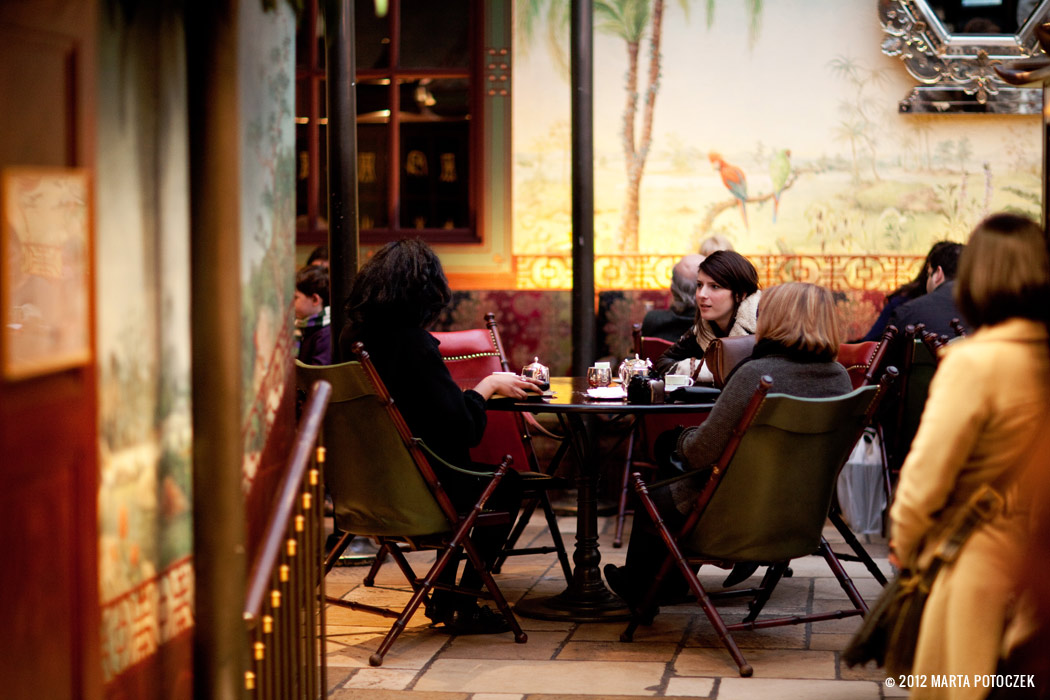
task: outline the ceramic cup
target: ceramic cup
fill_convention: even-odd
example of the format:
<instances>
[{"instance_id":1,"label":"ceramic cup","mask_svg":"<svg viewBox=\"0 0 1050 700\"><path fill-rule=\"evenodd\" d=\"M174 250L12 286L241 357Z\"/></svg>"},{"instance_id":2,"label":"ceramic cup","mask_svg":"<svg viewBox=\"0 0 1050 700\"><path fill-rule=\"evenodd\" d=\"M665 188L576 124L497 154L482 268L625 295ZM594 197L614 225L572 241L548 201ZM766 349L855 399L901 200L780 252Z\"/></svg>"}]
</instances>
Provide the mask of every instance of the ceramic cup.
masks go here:
<instances>
[{"instance_id":1,"label":"ceramic cup","mask_svg":"<svg viewBox=\"0 0 1050 700\"><path fill-rule=\"evenodd\" d=\"M674 388L692 386L693 382L692 378L687 375L667 374L664 378L665 385L668 391Z\"/></svg>"}]
</instances>

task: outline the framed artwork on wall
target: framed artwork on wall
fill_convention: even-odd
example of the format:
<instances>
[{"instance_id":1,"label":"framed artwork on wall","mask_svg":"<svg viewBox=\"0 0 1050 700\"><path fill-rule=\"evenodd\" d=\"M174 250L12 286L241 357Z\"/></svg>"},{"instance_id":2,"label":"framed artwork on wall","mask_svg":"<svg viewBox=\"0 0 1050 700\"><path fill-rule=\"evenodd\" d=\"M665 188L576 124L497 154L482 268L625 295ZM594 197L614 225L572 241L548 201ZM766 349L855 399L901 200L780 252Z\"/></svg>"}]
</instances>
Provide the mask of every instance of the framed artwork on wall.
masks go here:
<instances>
[{"instance_id":1,"label":"framed artwork on wall","mask_svg":"<svg viewBox=\"0 0 1050 700\"><path fill-rule=\"evenodd\" d=\"M88 170L79 168L4 168L0 175L0 201L3 217L0 233L0 300L3 326L0 341L3 377L8 380L18 380L85 364L91 360L91 233L90 184Z\"/></svg>"}]
</instances>

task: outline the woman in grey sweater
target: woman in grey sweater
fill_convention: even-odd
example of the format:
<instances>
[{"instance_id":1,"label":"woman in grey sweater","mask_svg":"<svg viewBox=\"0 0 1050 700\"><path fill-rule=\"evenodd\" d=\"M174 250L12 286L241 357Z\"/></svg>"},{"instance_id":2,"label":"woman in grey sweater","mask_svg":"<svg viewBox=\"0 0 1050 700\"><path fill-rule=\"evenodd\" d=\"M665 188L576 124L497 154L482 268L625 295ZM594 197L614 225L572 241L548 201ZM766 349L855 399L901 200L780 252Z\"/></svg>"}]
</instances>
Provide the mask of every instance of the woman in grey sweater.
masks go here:
<instances>
[{"instance_id":1,"label":"woman in grey sweater","mask_svg":"<svg viewBox=\"0 0 1050 700\"><path fill-rule=\"evenodd\" d=\"M676 448L669 463L659 466L655 481L679 474L682 468L696 472L696 477L672 482L670 488L649 490L665 521L674 529L679 526L707 479L711 469L729 442L731 431L741 417L762 376L767 375L773 379L772 392L810 398L838 396L851 392L852 387L847 371L835 360L841 340L832 295L828 290L809 283L790 282L765 290L759 303L755 347L751 357L740 364L731 374L708 418L699 426L681 430L675 442ZM625 567L605 566L605 574L611 588L631 605L638 602L668 551L644 515L633 524ZM660 602L670 603L680 599L687 589L684 578L673 568L661 591ZM732 585L752 572L754 567L740 566L725 584Z\"/></svg>"}]
</instances>

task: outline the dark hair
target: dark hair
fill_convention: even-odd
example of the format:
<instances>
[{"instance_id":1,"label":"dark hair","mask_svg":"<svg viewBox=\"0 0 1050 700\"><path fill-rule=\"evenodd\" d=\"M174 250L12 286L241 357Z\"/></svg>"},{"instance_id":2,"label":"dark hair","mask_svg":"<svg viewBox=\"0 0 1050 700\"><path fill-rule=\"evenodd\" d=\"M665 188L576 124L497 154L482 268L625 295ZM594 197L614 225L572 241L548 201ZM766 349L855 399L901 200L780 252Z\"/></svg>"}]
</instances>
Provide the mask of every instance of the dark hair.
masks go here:
<instances>
[{"instance_id":1,"label":"dark hair","mask_svg":"<svg viewBox=\"0 0 1050 700\"><path fill-rule=\"evenodd\" d=\"M326 245L319 245L311 251L306 261L307 266L313 265L318 262L328 265L329 257L329 252Z\"/></svg>"},{"instance_id":2,"label":"dark hair","mask_svg":"<svg viewBox=\"0 0 1050 700\"><path fill-rule=\"evenodd\" d=\"M1029 218L1012 214L999 213L988 217L975 228L962 254L954 296L960 310L973 327L991 325L1013 318L1025 318L1046 323L1050 320L1050 258L1042 229Z\"/></svg>"},{"instance_id":3,"label":"dark hair","mask_svg":"<svg viewBox=\"0 0 1050 700\"><path fill-rule=\"evenodd\" d=\"M743 256L735 251L721 250L713 253L705 258L699 265L699 269L723 287L729 289L733 294L734 300L737 305L745 298L758 291L758 276L755 267Z\"/></svg>"},{"instance_id":4,"label":"dark hair","mask_svg":"<svg viewBox=\"0 0 1050 700\"><path fill-rule=\"evenodd\" d=\"M385 245L360 269L352 285L347 306L347 314L352 324L358 328L371 323L425 327L434 321L451 300L451 292L440 261L432 249L422 239L402 239Z\"/></svg>"},{"instance_id":5,"label":"dark hair","mask_svg":"<svg viewBox=\"0 0 1050 700\"><path fill-rule=\"evenodd\" d=\"M930 272L935 271L938 267L942 269L946 280L951 280L956 277L960 256L964 248L963 244L947 241L942 241L933 246L927 257L927 263Z\"/></svg>"},{"instance_id":6,"label":"dark hair","mask_svg":"<svg viewBox=\"0 0 1050 700\"><path fill-rule=\"evenodd\" d=\"M308 297L317 294L321 299L324 306L328 306L330 302L330 289L328 269L320 266L309 265L302 268L296 273L295 288L300 292Z\"/></svg>"},{"instance_id":7,"label":"dark hair","mask_svg":"<svg viewBox=\"0 0 1050 700\"><path fill-rule=\"evenodd\" d=\"M928 252L915 278L901 285L887 296L887 299L902 296L909 300L914 299L927 293L927 283L932 261L935 256L940 256L942 250L959 244L944 240L934 243ZM956 267L955 263L949 262L949 266L952 271L952 276L947 279L954 277ZM944 268L947 277L948 268ZM936 264L931 266L935 268Z\"/></svg>"}]
</instances>

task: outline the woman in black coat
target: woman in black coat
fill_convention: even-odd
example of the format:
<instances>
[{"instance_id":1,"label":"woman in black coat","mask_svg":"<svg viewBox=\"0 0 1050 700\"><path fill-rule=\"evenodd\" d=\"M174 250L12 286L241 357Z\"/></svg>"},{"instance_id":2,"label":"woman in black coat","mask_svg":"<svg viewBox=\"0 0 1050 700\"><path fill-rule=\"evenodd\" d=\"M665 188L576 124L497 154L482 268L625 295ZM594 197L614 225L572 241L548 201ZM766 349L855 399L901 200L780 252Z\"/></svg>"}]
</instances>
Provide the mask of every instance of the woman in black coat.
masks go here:
<instances>
[{"instance_id":1,"label":"woman in black coat","mask_svg":"<svg viewBox=\"0 0 1050 700\"><path fill-rule=\"evenodd\" d=\"M480 442L486 425L485 403L494 393L519 398L540 391L534 382L512 375L495 374L485 377L472 389L462 390L454 381L439 352L439 341L426 330L451 300L451 292L438 256L420 239L404 239L385 245L364 265L355 277L347 305L349 324L339 338L343 349L361 341L413 435L423 439L441 458L454 465L470 468L469 449ZM475 598L435 590L425 614L455 634L503 632L509 629L504 618L486 607L479 607ZM477 478L454 472L435 462L434 467L443 486L458 510L465 511L473 506L481 492L481 483ZM509 471L488 503L492 508L516 513L521 499L515 472ZM473 539L482 557L490 563L498 553L511 527L477 528ZM480 589L482 580L468 563L460 585ZM454 581L456 566L448 566L442 574L445 584Z\"/></svg>"}]
</instances>

